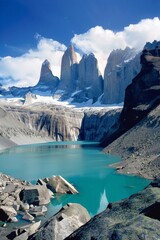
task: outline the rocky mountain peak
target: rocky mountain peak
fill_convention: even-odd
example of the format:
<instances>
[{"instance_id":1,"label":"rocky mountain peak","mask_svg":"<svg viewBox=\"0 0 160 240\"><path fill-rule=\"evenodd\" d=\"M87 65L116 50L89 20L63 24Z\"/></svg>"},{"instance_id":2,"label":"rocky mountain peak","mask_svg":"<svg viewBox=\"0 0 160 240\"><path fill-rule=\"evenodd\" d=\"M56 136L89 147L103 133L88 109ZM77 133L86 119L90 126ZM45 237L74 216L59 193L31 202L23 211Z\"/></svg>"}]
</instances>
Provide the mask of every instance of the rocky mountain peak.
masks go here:
<instances>
[{"instance_id":1,"label":"rocky mountain peak","mask_svg":"<svg viewBox=\"0 0 160 240\"><path fill-rule=\"evenodd\" d=\"M140 72L133 80L131 84L127 87L125 97L124 108L122 114L121 119L126 128L129 128L139 121L150 111L156 106L160 103L160 54L159 43L157 42L156 46L155 45L155 41L152 46L152 44L147 44L148 48L143 50L141 57L141 63L142 67ZM155 46L155 47L154 49L153 46Z\"/></svg>"},{"instance_id":2,"label":"rocky mountain peak","mask_svg":"<svg viewBox=\"0 0 160 240\"><path fill-rule=\"evenodd\" d=\"M77 56L74 49L73 45L70 45L67 49L64 54L64 58L68 58L68 59L70 63L70 65L77 63L78 63L77 58Z\"/></svg>"},{"instance_id":3,"label":"rocky mountain peak","mask_svg":"<svg viewBox=\"0 0 160 240\"><path fill-rule=\"evenodd\" d=\"M47 59L42 63L40 77L38 84L35 86L36 88L40 86L50 87L51 89L52 90L57 87L57 86L59 82L59 81L58 77L55 77L52 72L51 69L50 63Z\"/></svg>"},{"instance_id":4,"label":"rocky mountain peak","mask_svg":"<svg viewBox=\"0 0 160 240\"><path fill-rule=\"evenodd\" d=\"M114 50L110 53L104 74L104 90L103 103L108 104L119 103L124 101L125 90L127 86L131 83L132 79L139 73L140 69L140 56L135 49L132 49L128 47L123 50L121 49Z\"/></svg>"},{"instance_id":5,"label":"rocky mountain peak","mask_svg":"<svg viewBox=\"0 0 160 240\"><path fill-rule=\"evenodd\" d=\"M98 100L99 96L101 96L103 89L103 80L98 67L98 63L96 58L95 57L92 53L88 55L84 54L79 64L78 69L78 74L77 89L79 92L75 95L74 96L74 101L83 102L87 101L90 99L94 100L92 101L94 102Z\"/></svg>"},{"instance_id":6,"label":"rocky mountain peak","mask_svg":"<svg viewBox=\"0 0 160 240\"><path fill-rule=\"evenodd\" d=\"M64 53L63 58L62 56L61 69L61 78L60 76L61 81L60 84L59 89L64 90L67 92L69 92L74 89L76 88L76 82L78 75L78 67L77 56L74 49L73 45L70 45Z\"/></svg>"},{"instance_id":7,"label":"rocky mountain peak","mask_svg":"<svg viewBox=\"0 0 160 240\"><path fill-rule=\"evenodd\" d=\"M144 47L144 50L149 50L147 51L153 50L157 48L160 48L160 41L155 40L151 43L149 42L148 41Z\"/></svg>"}]
</instances>

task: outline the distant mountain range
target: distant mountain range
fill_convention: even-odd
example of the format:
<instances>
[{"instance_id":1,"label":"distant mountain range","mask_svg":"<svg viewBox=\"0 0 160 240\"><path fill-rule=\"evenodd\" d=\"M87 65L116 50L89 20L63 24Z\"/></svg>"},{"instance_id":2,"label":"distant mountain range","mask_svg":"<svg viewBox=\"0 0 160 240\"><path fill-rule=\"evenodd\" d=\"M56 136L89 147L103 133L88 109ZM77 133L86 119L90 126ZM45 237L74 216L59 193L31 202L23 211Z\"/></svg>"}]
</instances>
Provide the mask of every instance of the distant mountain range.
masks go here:
<instances>
[{"instance_id":1,"label":"distant mountain range","mask_svg":"<svg viewBox=\"0 0 160 240\"><path fill-rule=\"evenodd\" d=\"M137 51L128 47L123 50L120 49L112 51L108 59L103 78L98 66L98 62L94 54L84 55L78 64L76 53L72 45L67 48L62 58L61 67L61 73L60 80L58 77L54 76L51 70L49 61L46 59L43 63L41 69L40 78L36 86L30 87L10 87L7 91L1 84L0 89L0 93L2 96L19 97L23 97L29 92L43 96L47 95L51 95L58 98L63 101L69 99L73 102L81 103L86 102L90 100L93 103L98 102L105 104L110 104L119 103L124 101L125 89L131 82L134 77L139 73L140 69L140 53L137 53Z\"/></svg>"}]
</instances>

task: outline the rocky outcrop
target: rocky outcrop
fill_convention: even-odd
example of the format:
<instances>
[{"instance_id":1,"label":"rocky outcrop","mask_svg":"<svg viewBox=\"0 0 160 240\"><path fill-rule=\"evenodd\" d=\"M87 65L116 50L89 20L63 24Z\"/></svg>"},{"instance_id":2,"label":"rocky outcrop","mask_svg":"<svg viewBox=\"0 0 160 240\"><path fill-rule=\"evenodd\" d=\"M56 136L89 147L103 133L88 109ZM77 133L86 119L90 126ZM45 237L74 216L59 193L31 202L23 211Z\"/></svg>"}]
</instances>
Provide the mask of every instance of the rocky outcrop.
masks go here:
<instances>
[{"instance_id":1,"label":"rocky outcrop","mask_svg":"<svg viewBox=\"0 0 160 240\"><path fill-rule=\"evenodd\" d=\"M105 144L108 145L105 149L105 152L109 152L111 153L120 155L124 161L120 164L116 165L120 172L127 172L144 176L150 178L159 177L159 169L160 163L158 145L160 137L159 119L160 109L160 62L160 44L158 41L155 49L155 41L154 43L154 49L150 43L149 46L149 50L146 46L141 57L142 68L139 74L133 79L132 83L127 87L126 92L124 106L122 111L117 129L113 133L113 134L106 138Z\"/></svg>"},{"instance_id":2,"label":"rocky outcrop","mask_svg":"<svg viewBox=\"0 0 160 240\"><path fill-rule=\"evenodd\" d=\"M90 55L83 55L78 67L79 72L78 76L77 89L78 92L73 95L72 94L73 100L73 102L85 102L89 100L90 98L93 102L93 103L97 101L100 96L102 95L103 89L103 80L100 72L98 68L98 64L97 60L93 54L88 54Z\"/></svg>"},{"instance_id":3,"label":"rocky outcrop","mask_svg":"<svg viewBox=\"0 0 160 240\"><path fill-rule=\"evenodd\" d=\"M29 92L25 95L24 100L24 104L30 104L34 103L34 102L37 98L36 94L34 94L30 92Z\"/></svg>"},{"instance_id":4,"label":"rocky outcrop","mask_svg":"<svg viewBox=\"0 0 160 240\"><path fill-rule=\"evenodd\" d=\"M142 119L150 111L157 105L160 103L160 48L160 44L158 41L157 44L156 48L149 50L145 47L141 56L141 63L142 67L140 73L133 79L132 84L129 85L126 90L124 106L121 117L121 124L123 124L127 129L131 127Z\"/></svg>"},{"instance_id":5,"label":"rocky outcrop","mask_svg":"<svg viewBox=\"0 0 160 240\"><path fill-rule=\"evenodd\" d=\"M40 103L41 104L32 105L28 105L24 107L23 106L15 107L17 108L11 107L7 108L7 111L10 111L14 117L18 119L21 123L22 122L33 130L42 135L45 137L51 137L52 140L59 141L74 141L78 139L79 132L81 125L82 120L84 113L80 110L61 106L47 105L47 110L46 108L46 104Z\"/></svg>"},{"instance_id":6,"label":"rocky outcrop","mask_svg":"<svg viewBox=\"0 0 160 240\"><path fill-rule=\"evenodd\" d=\"M140 52L138 55L135 49L130 49L128 46L126 49L122 50L121 49L113 50L110 55L108 59L104 74L104 95L102 101L103 103L108 104L119 103L124 102L125 90L128 85L132 82L132 80L140 71L141 66L140 65Z\"/></svg>"},{"instance_id":7,"label":"rocky outcrop","mask_svg":"<svg viewBox=\"0 0 160 240\"><path fill-rule=\"evenodd\" d=\"M160 128L160 105L153 110L143 119L137 124L117 139L105 148L105 152L108 152L112 154L117 155L121 157L123 161L122 161L112 166L118 170L118 172L126 174L128 173L145 177L146 178L152 179L156 177L160 177L160 161L159 150Z\"/></svg>"},{"instance_id":8,"label":"rocky outcrop","mask_svg":"<svg viewBox=\"0 0 160 240\"><path fill-rule=\"evenodd\" d=\"M50 189L54 187L56 191L62 194L73 193L78 193L78 191L68 182L60 176L56 176L49 178L45 178L46 183L40 179L38 180L36 185L31 184L31 183L14 178L4 174L0 173L0 235L5 237L0 239L22 239L26 240L30 239L29 236L33 235L38 229L41 225L41 221L35 222L40 216L43 223L46 218L47 209L46 204L50 203L50 199L53 198L53 193ZM50 236L50 234L54 236L62 236L60 235L66 236L68 235L80 226L88 221L90 217L86 209L78 204L69 204L61 210L60 213L55 216L49 221L45 224L49 226L44 231L43 226L38 234L42 232ZM17 222L22 219L24 221L20 223L20 228L15 229L13 224L9 226L9 222ZM56 228L60 228L62 230L57 234ZM49 229L54 225L55 223L55 228ZM47 232L51 230L52 234ZM28 222L33 224L27 224ZM4 223L2 226L2 222Z\"/></svg>"},{"instance_id":9,"label":"rocky outcrop","mask_svg":"<svg viewBox=\"0 0 160 240\"><path fill-rule=\"evenodd\" d=\"M40 92L44 92L44 94L45 96L47 91L49 91L52 95L55 92L59 83L59 78L54 76L51 70L51 67L49 61L46 59L42 64L41 70L40 77L38 84L34 87L32 89L33 92L40 91Z\"/></svg>"},{"instance_id":10,"label":"rocky outcrop","mask_svg":"<svg viewBox=\"0 0 160 240\"><path fill-rule=\"evenodd\" d=\"M114 239L123 239L121 240L130 239L142 239L149 240L151 239L156 240L160 238L160 231L159 233L160 223L159 218L157 214L159 210L159 202L160 186L159 181L155 181L145 189L142 191L129 197L128 199L125 199L119 202L109 204L107 209L103 212L91 219L91 220L68 237L67 236L66 240L70 240L74 239L79 240L89 240L94 239L98 240L107 239L113 240Z\"/></svg>"},{"instance_id":11,"label":"rocky outcrop","mask_svg":"<svg viewBox=\"0 0 160 240\"><path fill-rule=\"evenodd\" d=\"M76 88L76 83L78 76L78 65L77 58L76 54L74 50L74 48L72 45L68 47L64 54L62 58L61 67L61 73L60 80L60 84L58 89L65 91L65 93L66 95L72 93Z\"/></svg>"},{"instance_id":12,"label":"rocky outcrop","mask_svg":"<svg viewBox=\"0 0 160 240\"><path fill-rule=\"evenodd\" d=\"M29 204L40 205L44 205L49 203L50 201L51 196L49 191L48 191L47 187L38 185L36 186L29 186L25 187L20 191L19 196L21 201Z\"/></svg>"},{"instance_id":13,"label":"rocky outcrop","mask_svg":"<svg viewBox=\"0 0 160 240\"><path fill-rule=\"evenodd\" d=\"M28 93L30 92L34 94L38 94L43 96L55 94L53 93L56 91L59 84L59 78L53 75L53 73L52 73L49 61L46 59L42 64L39 81L38 82L35 86L23 87L16 87L14 86L9 88L8 93L8 95L11 95L15 97L23 97ZM7 94L5 91L5 95Z\"/></svg>"},{"instance_id":14,"label":"rocky outcrop","mask_svg":"<svg viewBox=\"0 0 160 240\"><path fill-rule=\"evenodd\" d=\"M43 180L46 182L46 186L53 192L55 193L66 194L77 194L78 192L73 185L72 185L61 176L52 176L51 178L45 179Z\"/></svg>"},{"instance_id":15,"label":"rocky outcrop","mask_svg":"<svg viewBox=\"0 0 160 240\"><path fill-rule=\"evenodd\" d=\"M21 144L34 143L43 142L51 140L51 139L47 137L46 139L43 137L37 132L33 130L28 127L23 123L18 120L17 117L12 115L12 114L5 110L1 108L0 109L0 149L6 148L14 146ZM14 110L15 110L16 113L16 107Z\"/></svg>"},{"instance_id":16,"label":"rocky outcrop","mask_svg":"<svg viewBox=\"0 0 160 240\"><path fill-rule=\"evenodd\" d=\"M102 142L110 133L112 126L117 122L118 122L121 111L121 108L113 110L111 109L106 109L108 108L97 111L98 110L91 110L91 109L85 112L83 119L81 128L80 129L79 140L95 141Z\"/></svg>"},{"instance_id":17,"label":"rocky outcrop","mask_svg":"<svg viewBox=\"0 0 160 240\"><path fill-rule=\"evenodd\" d=\"M67 204L67 205L63 207L60 211L45 223L31 239L32 240L39 240L37 239L46 240L62 240L66 238L68 236L74 231L78 228L83 225L88 221L89 221L90 217L86 209L80 205L78 204Z\"/></svg>"}]
</instances>

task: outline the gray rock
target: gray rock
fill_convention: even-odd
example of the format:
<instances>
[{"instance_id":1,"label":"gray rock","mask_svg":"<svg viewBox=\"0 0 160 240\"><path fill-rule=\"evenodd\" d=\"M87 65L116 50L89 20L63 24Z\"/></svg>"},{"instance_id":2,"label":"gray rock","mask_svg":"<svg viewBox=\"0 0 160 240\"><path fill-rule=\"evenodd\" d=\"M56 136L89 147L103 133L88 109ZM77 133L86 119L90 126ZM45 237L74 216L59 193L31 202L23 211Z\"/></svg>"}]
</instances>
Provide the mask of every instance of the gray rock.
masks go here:
<instances>
[{"instance_id":1,"label":"gray rock","mask_svg":"<svg viewBox=\"0 0 160 240\"><path fill-rule=\"evenodd\" d=\"M34 218L30 213L26 212L22 217L23 220L32 221L34 220Z\"/></svg>"},{"instance_id":2,"label":"gray rock","mask_svg":"<svg viewBox=\"0 0 160 240\"><path fill-rule=\"evenodd\" d=\"M84 115L82 111L75 109L71 109L66 107L60 106L53 106L47 105L47 109L46 110L46 104L35 105L37 106L34 108L28 106L27 108L19 107L16 108L16 112L14 108L10 109L13 116L18 119L22 122L29 128L29 127L43 136L49 136L55 141L76 141L78 137L79 133L79 129L80 129L83 116Z\"/></svg>"},{"instance_id":3,"label":"gray rock","mask_svg":"<svg viewBox=\"0 0 160 240\"><path fill-rule=\"evenodd\" d=\"M30 208L29 212L32 216L36 217L39 216L43 216L46 211L47 213L47 207L45 206L34 206Z\"/></svg>"},{"instance_id":4,"label":"gray rock","mask_svg":"<svg viewBox=\"0 0 160 240\"><path fill-rule=\"evenodd\" d=\"M110 55L108 59L104 74L104 94L103 98L102 103L109 104L119 103L124 102L125 90L127 86L131 83L133 78L140 72L141 65L140 64L140 54L137 54L136 50L134 49L130 49L128 46L126 49L122 50L121 49L113 50Z\"/></svg>"},{"instance_id":5,"label":"gray rock","mask_svg":"<svg viewBox=\"0 0 160 240\"><path fill-rule=\"evenodd\" d=\"M45 186L35 185L36 186L25 187L20 193L20 200L24 202L29 204L40 205L48 204L50 201L50 195L48 190Z\"/></svg>"},{"instance_id":6,"label":"gray rock","mask_svg":"<svg viewBox=\"0 0 160 240\"><path fill-rule=\"evenodd\" d=\"M12 217L14 217L18 214L17 213L13 207L9 206L0 206L0 221L6 222L4 221L10 221L8 220Z\"/></svg>"},{"instance_id":7,"label":"gray rock","mask_svg":"<svg viewBox=\"0 0 160 240\"><path fill-rule=\"evenodd\" d=\"M90 217L86 209L80 205L78 204L67 204L66 206L62 208L59 212L48 220L39 230L31 239L34 240L39 240L37 239L46 240L61 240L68 236L71 233L88 221Z\"/></svg>"},{"instance_id":8,"label":"gray rock","mask_svg":"<svg viewBox=\"0 0 160 240\"><path fill-rule=\"evenodd\" d=\"M59 83L59 78L54 76L51 70L50 63L47 59L43 62L41 69L40 78L38 84L34 87L31 88L32 93L33 92L37 92L35 91L41 92L45 94L46 91L48 91L53 94L56 90Z\"/></svg>"},{"instance_id":9,"label":"gray rock","mask_svg":"<svg viewBox=\"0 0 160 240\"><path fill-rule=\"evenodd\" d=\"M20 205L20 210L26 211L24 210L29 210L29 208L30 208L28 203L21 202Z\"/></svg>"},{"instance_id":10,"label":"gray rock","mask_svg":"<svg viewBox=\"0 0 160 240\"><path fill-rule=\"evenodd\" d=\"M68 193L71 194L75 194L79 192L74 188L74 186L72 185L61 176L52 176L47 183L47 187L52 191L58 193L64 194Z\"/></svg>"},{"instance_id":11,"label":"gray rock","mask_svg":"<svg viewBox=\"0 0 160 240\"><path fill-rule=\"evenodd\" d=\"M22 229L17 229L13 231L7 235L7 238L11 240L16 239L17 239L18 236L22 237L22 238L18 238L21 239L23 240L24 239L26 240L28 238L23 238L23 235L25 232L26 234L26 230ZM28 237L28 233L27 235L25 234L26 237Z\"/></svg>"},{"instance_id":12,"label":"gray rock","mask_svg":"<svg viewBox=\"0 0 160 240\"><path fill-rule=\"evenodd\" d=\"M70 93L76 89L76 83L78 75L78 65L77 58L76 54L74 50L74 48L72 45L68 47L64 54L62 58L61 67L61 72L60 83L58 88L65 91L66 93Z\"/></svg>"},{"instance_id":13,"label":"gray rock","mask_svg":"<svg viewBox=\"0 0 160 240\"><path fill-rule=\"evenodd\" d=\"M83 55L78 67L79 71L77 85L77 90L78 92L73 95L72 94L73 102L85 102L91 99L93 103L97 101L100 96L102 95L103 89L103 80L100 72L98 67L98 63L97 60L93 54L88 54L90 55Z\"/></svg>"},{"instance_id":14,"label":"gray rock","mask_svg":"<svg viewBox=\"0 0 160 240\"><path fill-rule=\"evenodd\" d=\"M83 140L92 141L102 142L106 137L107 136L112 133L112 128L116 122L118 122L121 111L121 108L113 110L110 110L106 108L107 109L99 110L89 110L85 112L81 127L79 136L79 140Z\"/></svg>"}]
</instances>

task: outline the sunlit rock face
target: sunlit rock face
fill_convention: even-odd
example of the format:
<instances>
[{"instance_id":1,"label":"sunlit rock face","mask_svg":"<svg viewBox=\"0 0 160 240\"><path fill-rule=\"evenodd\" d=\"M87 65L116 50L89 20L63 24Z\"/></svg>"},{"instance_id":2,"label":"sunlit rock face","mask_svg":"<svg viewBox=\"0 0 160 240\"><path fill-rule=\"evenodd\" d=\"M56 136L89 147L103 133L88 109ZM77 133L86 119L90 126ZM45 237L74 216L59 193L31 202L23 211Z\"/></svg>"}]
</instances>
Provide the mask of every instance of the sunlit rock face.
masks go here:
<instances>
[{"instance_id":1,"label":"sunlit rock face","mask_svg":"<svg viewBox=\"0 0 160 240\"><path fill-rule=\"evenodd\" d=\"M103 89L103 80L100 71L99 71L97 59L95 58L94 54L91 54L87 55L83 55L78 67L78 79L77 86L78 94L77 92L74 96L74 101L77 102L84 102L89 100L90 99L94 102L98 100L98 98L102 95Z\"/></svg>"},{"instance_id":2,"label":"sunlit rock face","mask_svg":"<svg viewBox=\"0 0 160 240\"><path fill-rule=\"evenodd\" d=\"M133 78L139 73L140 69L140 53L138 54L136 50L128 47L127 48L123 50L119 49L112 51L108 59L104 74L104 94L102 102L106 104L120 103L124 101L125 91L126 87L130 84Z\"/></svg>"},{"instance_id":3,"label":"sunlit rock face","mask_svg":"<svg viewBox=\"0 0 160 240\"><path fill-rule=\"evenodd\" d=\"M40 76L40 78L38 83L34 88L33 86L33 90L45 91L50 90L52 92L54 92L56 89L59 83L59 78L54 76L51 70L50 63L47 59L42 63L41 71Z\"/></svg>"},{"instance_id":4,"label":"sunlit rock face","mask_svg":"<svg viewBox=\"0 0 160 240\"><path fill-rule=\"evenodd\" d=\"M78 67L77 56L74 50L74 48L72 45L68 47L64 54L62 58L61 67L61 73L59 89L63 90L67 92L70 92L76 89L76 83L78 76Z\"/></svg>"},{"instance_id":5,"label":"sunlit rock face","mask_svg":"<svg viewBox=\"0 0 160 240\"><path fill-rule=\"evenodd\" d=\"M160 97L159 99L160 93L160 42L158 42L154 41L151 45L151 43L147 43L142 53L141 58L141 70L139 74L134 78L131 84L127 87L125 97L124 107L122 113L121 120L126 127L128 128L130 127L139 121L150 111L156 106L160 103Z\"/></svg>"}]
</instances>

